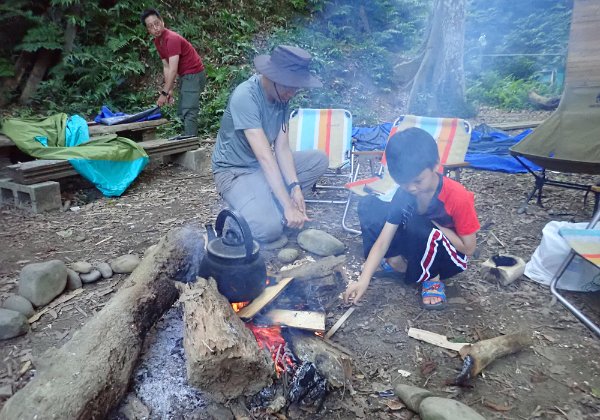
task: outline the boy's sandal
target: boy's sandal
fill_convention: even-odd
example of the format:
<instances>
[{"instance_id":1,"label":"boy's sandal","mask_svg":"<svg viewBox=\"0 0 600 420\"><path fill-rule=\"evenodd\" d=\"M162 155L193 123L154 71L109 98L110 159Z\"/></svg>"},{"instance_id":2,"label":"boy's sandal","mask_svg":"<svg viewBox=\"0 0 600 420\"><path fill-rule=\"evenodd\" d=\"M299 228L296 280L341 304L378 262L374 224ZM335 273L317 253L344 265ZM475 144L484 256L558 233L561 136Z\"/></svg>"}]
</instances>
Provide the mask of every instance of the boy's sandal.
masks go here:
<instances>
[{"instance_id":1,"label":"boy's sandal","mask_svg":"<svg viewBox=\"0 0 600 420\"><path fill-rule=\"evenodd\" d=\"M387 273L394 273L395 271L393 267L389 264L385 258L383 258L380 263L380 267L381 271L383 271Z\"/></svg>"},{"instance_id":2,"label":"boy's sandal","mask_svg":"<svg viewBox=\"0 0 600 420\"><path fill-rule=\"evenodd\" d=\"M434 281L429 280L427 281L423 281L422 286L422 290L421 295L422 299L427 297L437 297L443 299L439 302L434 304L427 304L422 301L421 302L422 307L429 310L440 310L444 309L447 305L447 301L445 293L445 287L444 283L438 280Z\"/></svg>"}]
</instances>

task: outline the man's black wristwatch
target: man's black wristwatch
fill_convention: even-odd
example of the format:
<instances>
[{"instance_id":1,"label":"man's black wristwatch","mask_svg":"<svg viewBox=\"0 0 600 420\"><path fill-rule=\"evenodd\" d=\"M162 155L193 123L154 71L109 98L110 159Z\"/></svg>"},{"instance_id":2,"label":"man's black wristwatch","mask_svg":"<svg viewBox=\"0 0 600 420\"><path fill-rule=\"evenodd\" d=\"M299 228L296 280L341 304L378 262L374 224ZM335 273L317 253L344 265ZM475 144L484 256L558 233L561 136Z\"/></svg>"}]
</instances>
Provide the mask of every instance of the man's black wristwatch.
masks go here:
<instances>
[{"instance_id":1,"label":"man's black wristwatch","mask_svg":"<svg viewBox=\"0 0 600 420\"><path fill-rule=\"evenodd\" d=\"M288 188L288 192L291 193L292 190L297 186L301 186L301 184L297 181L295 181L291 183L286 187Z\"/></svg>"},{"instance_id":2,"label":"man's black wristwatch","mask_svg":"<svg viewBox=\"0 0 600 420\"><path fill-rule=\"evenodd\" d=\"M168 96L168 93L163 90L161 90L160 95L167 96Z\"/></svg>"}]
</instances>

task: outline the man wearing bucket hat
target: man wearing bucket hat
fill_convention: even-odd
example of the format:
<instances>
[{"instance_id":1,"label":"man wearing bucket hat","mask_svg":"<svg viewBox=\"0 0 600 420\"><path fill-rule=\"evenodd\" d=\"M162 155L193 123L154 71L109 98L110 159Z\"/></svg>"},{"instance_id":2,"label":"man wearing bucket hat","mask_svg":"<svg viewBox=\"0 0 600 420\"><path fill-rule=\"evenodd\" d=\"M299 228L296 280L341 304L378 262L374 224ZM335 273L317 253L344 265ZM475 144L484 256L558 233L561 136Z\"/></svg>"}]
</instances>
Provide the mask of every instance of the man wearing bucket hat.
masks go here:
<instances>
[{"instance_id":1,"label":"man wearing bucket hat","mask_svg":"<svg viewBox=\"0 0 600 420\"><path fill-rule=\"evenodd\" d=\"M302 228L307 219L303 190L307 191L327 171L328 163L326 155L319 151L291 151L288 136L288 102L300 88L320 87L323 83L309 72L310 53L298 47L279 45L268 55L259 55L253 60L258 73L236 87L231 95L222 119L212 157L212 166L217 190L230 206L241 213L250 225L254 237L261 242L271 242L279 239L283 231L284 224L292 228Z\"/></svg>"}]
</instances>

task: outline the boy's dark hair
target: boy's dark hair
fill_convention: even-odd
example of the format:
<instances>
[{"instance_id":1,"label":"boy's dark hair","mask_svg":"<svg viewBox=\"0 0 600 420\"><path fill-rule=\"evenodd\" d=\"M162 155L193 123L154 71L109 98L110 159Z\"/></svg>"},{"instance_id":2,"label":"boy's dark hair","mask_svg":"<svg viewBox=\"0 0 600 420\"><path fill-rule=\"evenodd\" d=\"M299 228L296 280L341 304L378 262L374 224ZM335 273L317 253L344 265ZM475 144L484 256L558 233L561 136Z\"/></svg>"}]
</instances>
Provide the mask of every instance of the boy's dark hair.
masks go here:
<instances>
[{"instance_id":1,"label":"boy's dark hair","mask_svg":"<svg viewBox=\"0 0 600 420\"><path fill-rule=\"evenodd\" d=\"M412 127L394 134L389 140L385 151L389 173L396 183L401 184L409 182L419 175L424 169L433 169L439 161L439 154L437 144L431 135L427 132L421 129Z\"/></svg>"},{"instance_id":2,"label":"boy's dark hair","mask_svg":"<svg viewBox=\"0 0 600 420\"><path fill-rule=\"evenodd\" d=\"M154 15L158 17L158 18L162 20L162 18L160 14L156 9L150 8L145 10L141 13L140 18L142 25L145 26L145 19L150 16Z\"/></svg>"}]
</instances>

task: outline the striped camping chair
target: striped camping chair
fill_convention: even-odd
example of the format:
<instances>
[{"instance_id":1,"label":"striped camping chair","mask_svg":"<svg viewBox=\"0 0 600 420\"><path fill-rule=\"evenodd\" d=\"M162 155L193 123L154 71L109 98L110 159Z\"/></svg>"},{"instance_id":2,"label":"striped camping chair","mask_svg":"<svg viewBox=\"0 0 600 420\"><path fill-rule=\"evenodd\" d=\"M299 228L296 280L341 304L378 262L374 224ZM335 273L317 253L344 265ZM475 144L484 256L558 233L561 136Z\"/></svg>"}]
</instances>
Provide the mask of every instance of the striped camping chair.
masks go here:
<instances>
[{"instance_id":1,"label":"striped camping chair","mask_svg":"<svg viewBox=\"0 0 600 420\"><path fill-rule=\"evenodd\" d=\"M392 137L395 133L413 127L421 128L430 134L437 142L440 159L440 171L448 176L453 171L458 180L460 176L460 169L468 165L464 160L470 140L471 132L471 125L465 120L454 118L437 118L408 115L399 117L393 124L388 139ZM366 179L357 180L359 165L355 165L355 172L351 181L345 185L350 191L361 196L373 194L383 201L390 201L398 187L389 174L387 169L385 152L380 151L381 161L381 169L377 175ZM343 217L342 224L346 230L358 233L359 231L346 226L347 210Z\"/></svg>"},{"instance_id":2,"label":"striped camping chair","mask_svg":"<svg viewBox=\"0 0 600 420\"><path fill-rule=\"evenodd\" d=\"M559 229L559 233L566 241L570 245L571 251L556 273L550 284L550 288L553 295L585 325L597 336L600 337L600 326L592 320L572 303L567 297L559 292L557 287L560 279L577 254L600 269L600 228L596 227L600 219L600 209L597 209L592 219L585 229L579 229L563 228Z\"/></svg>"},{"instance_id":3,"label":"striped camping chair","mask_svg":"<svg viewBox=\"0 0 600 420\"><path fill-rule=\"evenodd\" d=\"M325 176L343 177L345 182L350 181L353 171L351 157L352 137L352 116L349 111L342 109L315 109L301 108L291 112L289 126L289 134L290 146L293 151L314 150L318 149L324 152L329 158L329 171ZM306 202L320 202L336 204L346 204L348 199L307 199ZM344 190L344 186L328 185L315 185L314 189L327 189ZM348 171L341 172L346 166L350 167Z\"/></svg>"}]
</instances>

